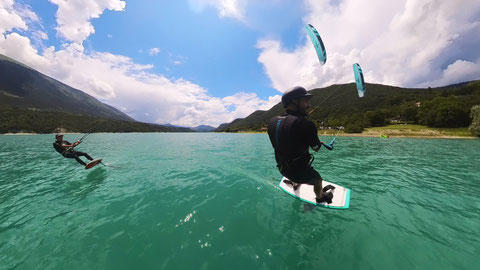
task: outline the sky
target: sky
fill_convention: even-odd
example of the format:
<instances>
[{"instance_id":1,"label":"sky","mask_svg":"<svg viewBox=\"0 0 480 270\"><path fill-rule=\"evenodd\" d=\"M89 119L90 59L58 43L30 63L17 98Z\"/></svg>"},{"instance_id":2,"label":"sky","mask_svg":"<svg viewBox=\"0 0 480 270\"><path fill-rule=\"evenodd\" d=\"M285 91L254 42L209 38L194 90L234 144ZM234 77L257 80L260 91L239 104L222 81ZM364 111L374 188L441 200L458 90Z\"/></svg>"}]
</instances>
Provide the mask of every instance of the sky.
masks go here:
<instances>
[{"instance_id":1,"label":"sky","mask_svg":"<svg viewBox=\"0 0 480 270\"><path fill-rule=\"evenodd\" d=\"M357 62L361 65L366 82L406 87L434 87L480 79L480 0L369 0L367 4L361 0L134 0L0 0L0 53L23 63L45 74L82 91L142 122L193 127L201 125L217 126L247 116L257 110L267 110L280 102L282 93L294 86L304 86L307 90L337 84L354 82L352 65ZM327 61L325 65L320 64L304 27L306 23L314 25L321 36L327 52Z\"/></svg>"}]
</instances>

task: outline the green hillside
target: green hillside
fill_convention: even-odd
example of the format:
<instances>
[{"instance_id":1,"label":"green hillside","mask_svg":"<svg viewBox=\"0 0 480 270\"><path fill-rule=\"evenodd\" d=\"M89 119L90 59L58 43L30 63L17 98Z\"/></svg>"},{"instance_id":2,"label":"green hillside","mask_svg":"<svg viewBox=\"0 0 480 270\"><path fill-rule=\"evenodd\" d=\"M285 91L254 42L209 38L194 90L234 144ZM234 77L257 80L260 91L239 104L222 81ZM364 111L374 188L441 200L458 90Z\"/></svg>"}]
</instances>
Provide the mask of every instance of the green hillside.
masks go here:
<instances>
[{"instance_id":1,"label":"green hillside","mask_svg":"<svg viewBox=\"0 0 480 270\"><path fill-rule=\"evenodd\" d=\"M468 127L471 122L470 111L473 106L480 103L480 81L471 82L436 88L416 89L395 87L377 84L367 84L367 91L365 97L359 99L354 83L348 84L334 85L309 91L313 95L311 102L312 109L320 105L309 117L320 127L331 127L344 126L347 132L360 132L367 127L383 126L389 123L403 123L420 124L431 127ZM257 111L243 119L238 119L227 125L220 126L216 131L225 132L250 131L264 131L271 117L285 113L280 102L268 111Z\"/></svg>"},{"instance_id":2,"label":"green hillside","mask_svg":"<svg viewBox=\"0 0 480 270\"><path fill-rule=\"evenodd\" d=\"M136 121L117 109L101 102L89 95L77 89L71 87L45 75L6 56L0 55L0 107L6 106L13 107L35 109L46 111L55 111L101 117L119 120Z\"/></svg>"},{"instance_id":3,"label":"green hillside","mask_svg":"<svg viewBox=\"0 0 480 270\"><path fill-rule=\"evenodd\" d=\"M91 131L96 132L192 132L192 129L170 126L165 126L131 121L119 120L89 116L60 112L56 112L42 111L9 107L0 107L0 133L54 133L58 131L67 132L76 132L83 133Z\"/></svg>"}]
</instances>

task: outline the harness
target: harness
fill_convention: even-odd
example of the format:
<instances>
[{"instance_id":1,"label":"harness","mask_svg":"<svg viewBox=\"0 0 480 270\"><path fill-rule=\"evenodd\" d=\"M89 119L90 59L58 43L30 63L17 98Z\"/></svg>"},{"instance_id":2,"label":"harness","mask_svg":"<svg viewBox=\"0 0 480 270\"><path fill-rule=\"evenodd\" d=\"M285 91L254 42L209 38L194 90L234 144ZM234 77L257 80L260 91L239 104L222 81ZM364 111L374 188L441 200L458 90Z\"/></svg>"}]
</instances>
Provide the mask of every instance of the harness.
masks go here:
<instances>
[{"instance_id":1,"label":"harness","mask_svg":"<svg viewBox=\"0 0 480 270\"><path fill-rule=\"evenodd\" d=\"M308 148L293 158L285 159L285 152L288 142L284 140L286 140L288 136L293 124L298 120L298 116L289 115L284 116L277 116L270 124L269 129L269 133L271 137L272 144L276 152L278 152L280 157L279 164L276 165L282 172L284 168L289 169L294 168L295 163L307 155L309 156L308 166L311 166L314 160L314 156L308 152Z\"/></svg>"}]
</instances>

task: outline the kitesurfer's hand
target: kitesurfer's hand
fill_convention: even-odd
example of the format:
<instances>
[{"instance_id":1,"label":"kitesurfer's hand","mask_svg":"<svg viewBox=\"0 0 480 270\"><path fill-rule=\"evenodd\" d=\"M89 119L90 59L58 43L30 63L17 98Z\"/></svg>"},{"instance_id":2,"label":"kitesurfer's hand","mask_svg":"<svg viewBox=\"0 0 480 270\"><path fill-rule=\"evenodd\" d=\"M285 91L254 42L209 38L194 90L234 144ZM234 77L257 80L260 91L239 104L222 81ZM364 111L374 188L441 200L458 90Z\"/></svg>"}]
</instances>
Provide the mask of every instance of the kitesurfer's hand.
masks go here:
<instances>
[{"instance_id":1,"label":"kitesurfer's hand","mask_svg":"<svg viewBox=\"0 0 480 270\"><path fill-rule=\"evenodd\" d=\"M79 140L75 142L74 145L75 146L76 146L81 143L80 142Z\"/></svg>"},{"instance_id":2,"label":"kitesurfer's hand","mask_svg":"<svg viewBox=\"0 0 480 270\"><path fill-rule=\"evenodd\" d=\"M333 146L329 144L324 144L326 143L321 142L322 145L329 150L333 150Z\"/></svg>"}]
</instances>

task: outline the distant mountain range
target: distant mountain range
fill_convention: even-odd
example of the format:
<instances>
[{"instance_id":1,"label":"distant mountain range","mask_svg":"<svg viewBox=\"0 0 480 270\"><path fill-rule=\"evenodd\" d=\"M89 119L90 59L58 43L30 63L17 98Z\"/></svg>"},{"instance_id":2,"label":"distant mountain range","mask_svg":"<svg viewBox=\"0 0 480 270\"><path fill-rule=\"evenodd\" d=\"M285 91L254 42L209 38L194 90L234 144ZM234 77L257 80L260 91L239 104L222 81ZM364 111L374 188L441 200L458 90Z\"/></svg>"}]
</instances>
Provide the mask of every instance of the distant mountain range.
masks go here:
<instances>
[{"instance_id":1,"label":"distant mountain range","mask_svg":"<svg viewBox=\"0 0 480 270\"><path fill-rule=\"evenodd\" d=\"M367 84L364 98L358 98L355 83L334 85L324 88L319 88L309 91L313 96L310 101L312 109L319 107L308 117L319 126L340 126L357 125L365 127L370 126L380 126L390 121L409 122L448 127L460 127L467 126L471 122L468 115L472 106L480 103L480 81L473 81L436 88L403 88L378 84ZM221 124L215 131L220 132L259 131L265 131L269 121L274 116L284 114L283 104L279 103L267 111L257 110L245 118L236 119L230 123ZM430 121L430 118L435 118L439 121ZM450 124L448 118L454 119Z\"/></svg>"},{"instance_id":2,"label":"distant mountain range","mask_svg":"<svg viewBox=\"0 0 480 270\"><path fill-rule=\"evenodd\" d=\"M191 131L200 132L211 132L215 130L216 128L206 125L202 125L195 127L189 127L179 126L171 124L165 124L165 126L172 127L183 128L187 128L193 130Z\"/></svg>"},{"instance_id":3,"label":"distant mountain range","mask_svg":"<svg viewBox=\"0 0 480 270\"><path fill-rule=\"evenodd\" d=\"M211 126L205 125L201 125L196 127L190 128L193 130L199 132L211 132L215 130L215 128Z\"/></svg>"},{"instance_id":4,"label":"distant mountain range","mask_svg":"<svg viewBox=\"0 0 480 270\"><path fill-rule=\"evenodd\" d=\"M10 58L0 54L0 110L1 114L0 133L11 132L38 132L45 133L54 132L53 129L68 127L68 131L81 131L87 128L86 121L101 119L103 124L98 126L98 131L115 132L150 132L193 131L187 128L168 127L160 125L143 123L138 122L124 113L113 107L103 103L91 96L45 75L29 67ZM67 119L71 121L75 119L75 123L69 123Z\"/></svg>"}]
</instances>

